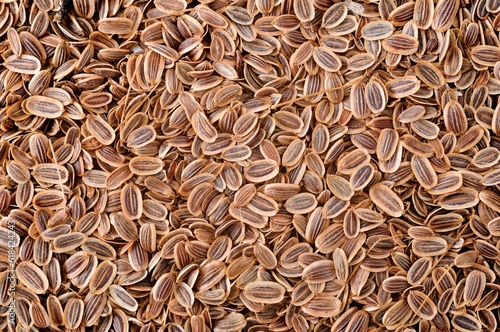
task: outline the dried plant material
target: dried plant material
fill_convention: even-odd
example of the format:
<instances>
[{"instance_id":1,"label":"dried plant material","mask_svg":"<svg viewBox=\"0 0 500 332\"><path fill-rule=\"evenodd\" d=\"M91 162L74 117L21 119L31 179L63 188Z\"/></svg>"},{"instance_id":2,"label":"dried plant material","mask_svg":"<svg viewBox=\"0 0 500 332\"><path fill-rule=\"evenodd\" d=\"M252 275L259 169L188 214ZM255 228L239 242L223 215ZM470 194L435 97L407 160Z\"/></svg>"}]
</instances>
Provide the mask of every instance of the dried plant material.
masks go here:
<instances>
[{"instance_id":1,"label":"dried plant material","mask_svg":"<svg viewBox=\"0 0 500 332\"><path fill-rule=\"evenodd\" d=\"M48 289L49 285L48 279L41 269L33 263L29 262L22 262L17 265L17 275L20 281L30 290L36 294L42 294Z\"/></svg>"},{"instance_id":2,"label":"dried plant material","mask_svg":"<svg viewBox=\"0 0 500 332\"><path fill-rule=\"evenodd\" d=\"M36 57L32 55L25 54L20 56L12 55L5 60L5 67L15 73L25 74L30 75L34 75L38 73L41 69L41 65L40 60Z\"/></svg>"},{"instance_id":3,"label":"dried plant material","mask_svg":"<svg viewBox=\"0 0 500 332\"><path fill-rule=\"evenodd\" d=\"M278 303L282 301L284 297L285 289L283 286L275 282L267 281L257 281L248 284L245 288L244 292L247 298L251 301L258 303L268 303L266 304Z\"/></svg>"},{"instance_id":4,"label":"dried plant material","mask_svg":"<svg viewBox=\"0 0 500 332\"><path fill-rule=\"evenodd\" d=\"M500 218L500 106L500 43L498 39L500 5L497 1L419 0L273 1L96 1L8 0L0 6L0 41L3 63L0 69L0 159L2 167L0 191L0 303L7 305L14 298L15 324L5 310L0 318L3 330L188 331L236 332L241 331L495 331L498 326L498 290ZM14 293L8 291L12 261L19 281Z\"/></svg>"},{"instance_id":5,"label":"dried plant material","mask_svg":"<svg viewBox=\"0 0 500 332\"><path fill-rule=\"evenodd\" d=\"M57 100L49 97L39 96L31 96L26 100L25 107L28 113L45 118L53 119L61 116L64 108L63 104Z\"/></svg>"},{"instance_id":6,"label":"dried plant material","mask_svg":"<svg viewBox=\"0 0 500 332\"><path fill-rule=\"evenodd\" d=\"M383 211L389 215L395 217L401 216L404 210L404 205L400 198L391 189L386 186L382 184L376 184L370 188L369 192L371 200Z\"/></svg>"}]
</instances>

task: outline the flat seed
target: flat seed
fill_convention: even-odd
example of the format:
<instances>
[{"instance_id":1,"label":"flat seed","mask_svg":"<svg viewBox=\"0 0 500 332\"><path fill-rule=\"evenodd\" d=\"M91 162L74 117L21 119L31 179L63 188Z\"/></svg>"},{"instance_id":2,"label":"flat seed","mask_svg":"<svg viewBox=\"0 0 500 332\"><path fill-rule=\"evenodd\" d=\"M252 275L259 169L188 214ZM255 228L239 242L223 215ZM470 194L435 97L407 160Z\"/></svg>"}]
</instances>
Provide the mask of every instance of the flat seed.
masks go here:
<instances>
[{"instance_id":1,"label":"flat seed","mask_svg":"<svg viewBox=\"0 0 500 332\"><path fill-rule=\"evenodd\" d=\"M361 30L362 37L366 40L381 40L387 38L393 34L394 28L391 22L382 20L371 22L363 26Z\"/></svg>"},{"instance_id":2,"label":"flat seed","mask_svg":"<svg viewBox=\"0 0 500 332\"><path fill-rule=\"evenodd\" d=\"M426 189L430 189L434 187L438 184L438 178L436 173L432 167L431 163L430 163L429 159L415 155L411 159L411 167L416 178L420 185Z\"/></svg>"},{"instance_id":3,"label":"flat seed","mask_svg":"<svg viewBox=\"0 0 500 332\"><path fill-rule=\"evenodd\" d=\"M17 275L19 279L26 287L32 291L37 294L41 294L45 292L49 286L48 280L46 276L41 269L34 264L29 262L22 262L17 265Z\"/></svg>"},{"instance_id":4,"label":"flat seed","mask_svg":"<svg viewBox=\"0 0 500 332\"><path fill-rule=\"evenodd\" d=\"M18 57L17 55L13 55L9 57L5 60L5 66L10 70L17 73L30 75L34 75L38 73L41 69L41 64L39 59L34 56L25 54Z\"/></svg>"},{"instance_id":5,"label":"flat seed","mask_svg":"<svg viewBox=\"0 0 500 332\"><path fill-rule=\"evenodd\" d=\"M62 115L63 109L63 104L57 100L49 97L39 96L30 96L26 101L25 106L27 111L31 114L45 118L52 119L57 118Z\"/></svg>"},{"instance_id":6,"label":"flat seed","mask_svg":"<svg viewBox=\"0 0 500 332\"><path fill-rule=\"evenodd\" d=\"M400 198L389 188L381 184L378 184L371 187L369 191L370 199L383 211L389 215L395 217L401 216L404 210L404 205Z\"/></svg>"}]
</instances>

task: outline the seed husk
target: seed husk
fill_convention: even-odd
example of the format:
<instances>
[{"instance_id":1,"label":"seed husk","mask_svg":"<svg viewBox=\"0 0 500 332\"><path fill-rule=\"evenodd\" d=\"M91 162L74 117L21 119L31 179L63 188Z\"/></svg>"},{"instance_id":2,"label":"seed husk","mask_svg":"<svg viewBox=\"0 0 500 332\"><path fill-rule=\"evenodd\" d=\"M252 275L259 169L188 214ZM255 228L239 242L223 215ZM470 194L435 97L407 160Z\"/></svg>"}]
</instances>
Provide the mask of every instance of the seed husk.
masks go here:
<instances>
[{"instance_id":1,"label":"seed husk","mask_svg":"<svg viewBox=\"0 0 500 332\"><path fill-rule=\"evenodd\" d=\"M17 330L176 331L397 331L496 330L500 221L499 167L500 131L500 49L496 33L500 26L498 0L333 1L311 0L210 1L191 3L185 0L123 1L73 0L70 4L52 0L8 1L0 7L0 36L4 36L0 74L1 125L0 244L0 303L7 305L14 295ZM19 284L9 292L10 263L14 262Z\"/></svg>"}]
</instances>

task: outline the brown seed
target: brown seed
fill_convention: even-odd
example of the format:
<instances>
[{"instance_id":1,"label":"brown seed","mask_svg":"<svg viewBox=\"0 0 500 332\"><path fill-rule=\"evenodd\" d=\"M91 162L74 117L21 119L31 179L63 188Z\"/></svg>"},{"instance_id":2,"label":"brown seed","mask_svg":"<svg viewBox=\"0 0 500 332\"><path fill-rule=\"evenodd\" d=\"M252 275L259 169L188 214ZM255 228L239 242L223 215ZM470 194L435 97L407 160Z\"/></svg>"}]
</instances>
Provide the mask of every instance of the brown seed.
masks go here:
<instances>
[{"instance_id":1,"label":"brown seed","mask_svg":"<svg viewBox=\"0 0 500 332\"><path fill-rule=\"evenodd\" d=\"M486 286L486 278L485 274L481 271L473 271L467 276L464 291L464 298L466 305L470 306L475 305L481 300L484 291Z\"/></svg>"},{"instance_id":2,"label":"brown seed","mask_svg":"<svg viewBox=\"0 0 500 332\"><path fill-rule=\"evenodd\" d=\"M122 188L120 195L121 206L124 216L130 219L138 219L142 214L143 207L142 200L142 196L140 191L138 187L133 184L129 183Z\"/></svg>"},{"instance_id":3,"label":"brown seed","mask_svg":"<svg viewBox=\"0 0 500 332\"><path fill-rule=\"evenodd\" d=\"M382 40L382 47L387 51L395 54L404 55L408 55L412 54L416 52L418 48L418 40L414 37L404 34L394 34Z\"/></svg>"},{"instance_id":4,"label":"brown seed","mask_svg":"<svg viewBox=\"0 0 500 332\"><path fill-rule=\"evenodd\" d=\"M69 173L65 167L54 164L49 164L41 163L43 164L38 164L33 167L32 174L36 181L43 183L54 184L62 184L67 182L69 178Z\"/></svg>"},{"instance_id":5,"label":"brown seed","mask_svg":"<svg viewBox=\"0 0 500 332\"><path fill-rule=\"evenodd\" d=\"M260 160L251 162L249 166L245 168L245 178L249 181L258 183L259 182L263 182L269 180L273 178L278 174L279 170L278 166L275 161L269 160Z\"/></svg>"},{"instance_id":6,"label":"brown seed","mask_svg":"<svg viewBox=\"0 0 500 332\"><path fill-rule=\"evenodd\" d=\"M337 55L327 47L315 47L313 53L313 57L316 63L327 72L337 72L341 67L341 62ZM308 1L306 0L300 0L303 1Z\"/></svg>"},{"instance_id":7,"label":"brown seed","mask_svg":"<svg viewBox=\"0 0 500 332\"><path fill-rule=\"evenodd\" d=\"M437 237L426 239L414 239L412 247L414 253L418 256L423 257L438 256L443 254L446 250L448 245L446 241L443 238Z\"/></svg>"},{"instance_id":8,"label":"brown seed","mask_svg":"<svg viewBox=\"0 0 500 332\"><path fill-rule=\"evenodd\" d=\"M64 319L66 328L70 329L74 329L78 327L83 319L84 303L81 299L73 298L66 303L64 311Z\"/></svg>"},{"instance_id":9,"label":"brown seed","mask_svg":"<svg viewBox=\"0 0 500 332\"><path fill-rule=\"evenodd\" d=\"M423 319L427 320L431 320L438 314L437 308L433 301L425 294L419 291L410 291L408 297L408 305L416 315Z\"/></svg>"},{"instance_id":10,"label":"brown seed","mask_svg":"<svg viewBox=\"0 0 500 332\"><path fill-rule=\"evenodd\" d=\"M361 190L367 186L373 178L375 171L374 167L370 164L363 164L354 170L355 171L351 174L350 183L351 187L354 191Z\"/></svg>"},{"instance_id":11,"label":"brown seed","mask_svg":"<svg viewBox=\"0 0 500 332\"><path fill-rule=\"evenodd\" d=\"M394 79L389 81L386 85L389 96L395 98L402 98L411 95L415 93L419 90L420 86L420 81L414 76L402 76L404 77Z\"/></svg>"},{"instance_id":12,"label":"brown seed","mask_svg":"<svg viewBox=\"0 0 500 332\"><path fill-rule=\"evenodd\" d=\"M30 262L20 262L17 266L17 276L22 283L30 290L37 294L42 294L48 289L49 285L48 280L46 276L41 269L34 264Z\"/></svg>"},{"instance_id":13,"label":"brown seed","mask_svg":"<svg viewBox=\"0 0 500 332\"><path fill-rule=\"evenodd\" d=\"M326 294L322 295L317 295L302 307L302 310L306 313L313 316L322 317L329 317L337 315L340 311L340 309L342 302L338 299L331 295Z\"/></svg>"},{"instance_id":14,"label":"brown seed","mask_svg":"<svg viewBox=\"0 0 500 332\"><path fill-rule=\"evenodd\" d=\"M363 26L361 30L362 37L366 40L381 40L387 38L392 35L394 28L391 22L382 20L376 20L378 21L371 22Z\"/></svg>"},{"instance_id":15,"label":"brown seed","mask_svg":"<svg viewBox=\"0 0 500 332\"><path fill-rule=\"evenodd\" d=\"M472 60L481 65L486 66L494 66L496 62L500 61L500 48L495 46L484 45L480 45L472 48L470 55Z\"/></svg>"},{"instance_id":16,"label":"brown seed","mask_svg":"<svg viewBox=\"0 0 500 332\"><path fill-rule=\"evenodd\" d=\"M434 11L435 10L434 6L434 2L430 0L415 0L415 6L413 15L413 19L417 27L418 28L424 30L428 29L431 25L433 21Z\"/></svg>"},{"instance_id":17,"label":"brown seed","mask_svg":"<svg viewBox=\"0 0 500 332\"><path fill-rule=\"evenodd\" d=\"M133 21L127 18L123 17L112 17L99 20L98 25L98 30L103 33L108 34L114 34L125 35L131 32L133 25Z\"/></svg>"},{"instance_id":18,"label":"brown seed","mask_svg":"<svg viewBox=\"0 0 500 332\"><path fill-rule=\"evenodd\" d=\"M17 73L30 75L34 75L38 73L41 69L41 65L40 61L37 57L30 55L25 54L18 57L17 55L12 55L5 60L5 67L10 70Z\"/></svg>"},{"instance_id":19,"label":"brown seed","mask_svg":"<svg viewBox=\"0 0 500 332\"><path fill-rule=\"evenodd\" d=\"M377 141L377 147L376 151L378 159L384 161L389 160L393 156L396 151L398 145L399 139L399 135L395 130L389 129L383 129L381 132Z\"/></svg>"},{"instance_id":20,"label":"brown seed","mask_svg":"<svg viewBox=\"0 0 500 332\"><path fill-rule=\"evenodd\" d=\"M349 181L340 176L336 175L327 175L326 179L326 183L332 194L339 198L339 199L347 201L351 199L354 194L354 192L350 185Z\"/></svg>"},{"instance_id":21,"label":"brown seed","mask_svg":"<svg viewBox=\"0 0 500 332\"><path fill-rule=\"evenodd\" d=\"M284 206L287 211L293 214L306 214L314 210L318 203L315 196L309 193L301 193L291 197L285 202Z\"/></svg>"},{"instance_id":22,"label":"brown seed","mask_svg":"<svg viewBox=\"0 0 500 332\"><path fill-rule=\"evenodd\" d=\"M420 185L426 189L430 189L434 187L438 184L438 178L436 173L432 167L432 165L428 159L417 155L413 155L411 162L411 167L416 178Z\"/></svg>"},{"instance_id":23,"label":"brown seed","mask_svg":"<svg viewBox=\"0 0 500 332\"><path fill-rule=\"evenodd\" d=\"M108 260L99 264L93 275L90 280L89 287L90 291L94 294L100 294L104 292L109 289L109 287L113 282L117 272L117 266Z\"/></svg>"},{"instance_id":24,"label":"brown seed","mask_svg":"<svg viewBox=\"0 0 500 332\"><path fill-rule=\"evenodd\" d=\"M462 186L463 182L463 178L460 172L452 171L437 175L437 184L428 191L431 195L438 195L445 194L453 192L457 190Z\"/></svg>"},{"instance_id":25,"label":"brown seed","mask_svg":"<svg viewBox=\"0 0 500 332\"><path fill-rule=\"evenodd\" d=\"M404 206L401 200L391 189L386 186L382 184L376 184L370 188L369 192L370 198L377 206L379 208L390 216L397 217L401 216L404 210Z\"/></svg>"},{"instance_id":26,"label":"brown seed","mask_svg":"<svg viewBox=\"0 0 500 332\"><path fill-rule=\"evenodd\" d=\"M471 315L467 314L457 314L459 315L454 315L454 316L451 321L452 326L458 330L459 331L464 332L468 331L466 332L480 331L481 329L481 325L480 321Z\"/></svg>"},{"instance_id":27,"label":"brown seed","mask_svg":"<svg viewBox=\"0 0 500 332\"><path fill-rule=\"evenodd\" d=\"M88 129L97 140L104 145L111 145L115 138L115 133L113 129L105 120L98 116L88 116L86 124Z\"/></svg>"},{"instance_id":28,"label":"brown seed","mask_svg":"<svg viewBox=\"0 0 500 332\"><path fill-rule=\"evenodd\" d=\"M31 114L39 116L44 118L53 119L57 118L62 115L63 110L63 106L61 102L52 98L41 96L30 96L26 101L25 106L27 111Z\"/></svg>"},{"instance_id":29,"label":"brown seed","mask_svg":"<svg viewBox=\"0 0 500 332\"><path fill-rule=\"evenodd\" d=\"M56 210L65 206L66 204L66 198L61 191L55 190L48 190L37 193L33 198L33 205L37 210L45 208L52 210Z\"/></svg>"},{"instance_id":30,"label":"brown seed","mask_svg":"<svg viewBox=\"0 0 500 332\"><path fill-rule=\"evenodd\" d=\"M137 310L138 304L136 300L123 288L117 285L111 285L109 288L109 294L110 298L115 304L124 309L129 311L133 311Z\"/></svg>"},{"instance_id":31,"label":"brown seed","mask_svg":"<svg viewBox=\"0 0 500 332\"><path fill-rule=\"evenodd\" d=\"M129 167L133 174L144 176L145 175L153 175L159 172L163 169L163 163L160 158L151 157L139 156L131 159L129 163Z\"/></svg>"},{"instance_id":32,"label":"brown seed","mask_svg":"<svg viewBox=\"0 0 500 332\"><path fill-rule=\"evenodd\" d=\"M321 283L330 281L334 279L335 275L334 269L334 265L332 261L325 260L321 260L313 263L309 265L303 270L302 275L302 280L303 280L309 283Z\"/></svg>"},{"instance_id":33,"label":"brown seed","mask_svg":"<svg viewBox=\"0 0 500 332\"><path fill-rule=\"evenodd\" d=\"M348 9L345 3L336 3L331 6L323 15L322 22L322 26L327 29L330 29L335 27L342 23L348 13Z\"/></svg>"},{"instance_id":34,"label":"brown seed","mask_svg":"<svg viewBox=\"0 0 500 332\"><path fill-rule=\"evenodd\" d=\"M430 87L435 89L439 88L445 84L445 79L443 75L439 69L432 63L427 61L419 61L415 67L415 71L418 78L424 83Z\"/></svg>"},{"instance_id":35,"label":"brown seed","mask_svg":"<svg viewBox=\"0 0 500 332\"><path fill-rule=\"evenodd\" d=\"M459 9L460 3L456 0L441 0L436 4L434 15L434 19L432 23L432 27L435 31L439 32L443 32L449 28L452 24L454 20Z\"/></svg>"}]
</instances>

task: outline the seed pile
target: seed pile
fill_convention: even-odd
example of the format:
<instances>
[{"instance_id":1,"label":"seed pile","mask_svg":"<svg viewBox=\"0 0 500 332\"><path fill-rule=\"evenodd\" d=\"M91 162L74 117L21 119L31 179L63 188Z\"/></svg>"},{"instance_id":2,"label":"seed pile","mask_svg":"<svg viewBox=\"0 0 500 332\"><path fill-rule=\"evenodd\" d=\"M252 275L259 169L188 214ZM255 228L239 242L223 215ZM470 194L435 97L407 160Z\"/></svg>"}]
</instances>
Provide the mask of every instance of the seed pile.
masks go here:
<instances>
[{"instance_id":1,"label":"seed pile","mask_svg":"<svg viewBox=\"0 0 500 332\"><path fill-rule=\"evenodd\" d=\"M496 331L499 316L500 236L500 107L497 102L500 91L500 0L335 1L331 0L136 1L130 0L11 0L0 2L0 214L0 305L0 330L21 331L191 331L195 332L278 331L352 332L373 331ZM10 290L9 247L15 243L17 286ZM9 322L7 308L14 298L16 323ZM15 224L16 237L10 238L10 224Z\"/></svg>"}]
</instances>

